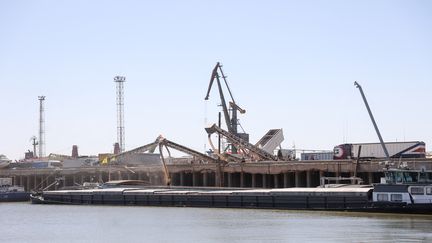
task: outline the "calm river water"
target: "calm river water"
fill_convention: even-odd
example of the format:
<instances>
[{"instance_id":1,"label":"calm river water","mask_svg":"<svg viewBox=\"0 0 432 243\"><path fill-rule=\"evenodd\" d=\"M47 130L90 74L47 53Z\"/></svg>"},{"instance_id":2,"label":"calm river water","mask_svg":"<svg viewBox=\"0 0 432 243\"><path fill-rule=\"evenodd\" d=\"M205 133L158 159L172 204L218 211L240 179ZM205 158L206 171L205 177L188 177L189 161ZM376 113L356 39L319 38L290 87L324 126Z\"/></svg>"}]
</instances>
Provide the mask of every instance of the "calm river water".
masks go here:
<instances>
[{"instance_id":1,"label":"calm river water","mask_svg":"<svg viewBox=\"0 0 432 243\"><path fill-rule=\"evenodd\" d=\"M134 242L432 242L432 216L393 215L383 214L349 213L341 212L337 213L321 212L265 210L233 209L179 208L157 207L105 206L32 205L28 203L0 203L0 242Z\"/></svg>"}]
</instances>

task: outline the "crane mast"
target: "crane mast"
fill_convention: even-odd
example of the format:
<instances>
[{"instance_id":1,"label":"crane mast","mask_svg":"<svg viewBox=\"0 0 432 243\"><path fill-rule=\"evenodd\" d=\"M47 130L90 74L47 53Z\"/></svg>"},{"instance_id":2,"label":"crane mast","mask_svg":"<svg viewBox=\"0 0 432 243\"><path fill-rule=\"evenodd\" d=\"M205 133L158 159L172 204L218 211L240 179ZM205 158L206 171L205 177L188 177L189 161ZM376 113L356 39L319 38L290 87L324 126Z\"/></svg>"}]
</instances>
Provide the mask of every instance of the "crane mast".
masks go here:
<instances>
[{"instance_id":1,"label":"crane mast","mask_svg":"<svg viewBox=\"0 0 432 243\"><path fill-rule=\"evenodd\" d=\"M224 115L225 122L227 127L228 131L232 134L239 137L238 128L238 121L237 114L238 110L243 115L246 111L238 106L235 101L225 76L222 69L222 65L218 62L217 62L212 72L205 100L209 99L210 92L214 82L216 80L221 101L221 104ZM229 93L231 101L229 101L229 105L231 109L231 115L230 117L229 109L226 102L222 87L221 80L221 76ZM235 154L237 153L237 148L234 146L232 146L232 153Z\"/></svg>"},{"instance_id":2,"label":"crane mast","mask_svg":"<svg viewBox=\"0 0 432 243\"><path fill-rule=\"evenodd\" d=\"M219 62L218 61L212 72L208 89L205 99L206 100L210 99L209 98L210 92L215 79L216 79L218 87L218 89L221 101L221 105L223 110L224 116L225 121L229 131L233 133L234 133L234 131L231 124L230 117L223 92L222 86L220 81L220 77L218 71L221 67Z\"/></svg>"}]
</instances>

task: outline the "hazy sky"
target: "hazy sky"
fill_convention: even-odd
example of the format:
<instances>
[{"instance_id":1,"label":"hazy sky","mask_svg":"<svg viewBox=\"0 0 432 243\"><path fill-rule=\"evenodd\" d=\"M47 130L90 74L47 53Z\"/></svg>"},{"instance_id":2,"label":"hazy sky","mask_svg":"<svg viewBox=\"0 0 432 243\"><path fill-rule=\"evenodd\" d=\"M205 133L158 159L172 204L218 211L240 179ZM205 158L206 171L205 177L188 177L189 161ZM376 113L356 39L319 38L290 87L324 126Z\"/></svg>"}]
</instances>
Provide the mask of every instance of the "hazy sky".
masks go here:
<instances>
[{"instance_id":1,"label":"hazy sky","mask_svg":"<svg viewBox=\"0 0 432 243\"><path fill-rule=\"evenodd\" d=\"M95 155L104 152L111 152L116 138L116 104L114 75L126 75L125 92L125 137L127 149L150 143L160 134L171 140L201 151L209 148L204 127L216 122L220 102L217 90L213 88L209 102L204 101L212 69L217 61L221 62L236 100L248 112L239 116L240 122L254 143L270 128L283 128L285 139L283 148L318 149L332 149L335 145L347 142L379 142L358 91L353 84L356 79L363 87L385 141L421 140L426 142L427 150L432 150L432 132L432 1L134 1L0 1L0 79L1 89L0 152L12 159L22 158L26 150L32 148L30 138L38 133L38 95L46 95L46 153L70 154L73 143L78 145L80 154Z\"/></svg>"}]
</instances>

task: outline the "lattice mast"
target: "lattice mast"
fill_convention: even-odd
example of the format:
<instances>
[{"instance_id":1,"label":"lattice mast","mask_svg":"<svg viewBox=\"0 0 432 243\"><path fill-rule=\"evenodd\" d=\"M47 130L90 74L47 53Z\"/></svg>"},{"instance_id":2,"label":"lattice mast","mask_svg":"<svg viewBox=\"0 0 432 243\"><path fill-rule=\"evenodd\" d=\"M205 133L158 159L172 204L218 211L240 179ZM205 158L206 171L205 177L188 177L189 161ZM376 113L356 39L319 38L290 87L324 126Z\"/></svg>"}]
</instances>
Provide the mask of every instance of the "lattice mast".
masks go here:
<instances>
[{"instance_id":1,"label":"lattice mast","mask_svg":"<svg viewBox=\"0 0 432 243\"><path fill-rule=\"evenodd\" d=\"M125 77L121 76L116 76L114 77L114 81L116 84L116 90L117 98L116 96L117 106L117 141L120 146L120 151L123 152L125 151L125 137L124 116L124 83L126 79Z\"/></svg>"},{"instance_id":2,"label":"lattice mast","mask_svg":"<svg viewBox=\"0 0 432 243\"><path fill-rule=\"evenodd\" d=\"M38 96L39 104L40 102L39 113L39 158L41 158L45 157L45 125L44 110L44 106L45 96Z\"/></svg>"}]
</instances>

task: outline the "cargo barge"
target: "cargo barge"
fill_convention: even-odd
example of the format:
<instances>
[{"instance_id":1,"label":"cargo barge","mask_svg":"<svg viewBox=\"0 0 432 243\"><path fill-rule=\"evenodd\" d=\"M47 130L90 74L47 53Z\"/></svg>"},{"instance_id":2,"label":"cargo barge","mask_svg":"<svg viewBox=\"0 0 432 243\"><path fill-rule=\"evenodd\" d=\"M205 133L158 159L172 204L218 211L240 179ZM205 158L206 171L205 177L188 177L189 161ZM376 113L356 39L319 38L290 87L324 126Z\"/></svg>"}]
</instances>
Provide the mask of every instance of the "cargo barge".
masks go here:
<instances>
[{"instance_id":1,"label":"cargo barge","mask_svg":"<svg viewBox=\"0 0 432 243\"><path fill-rule=\"evenodd\" d=\"M237 208L274 209L305 210L353 211L360 212L420 213L432 215L432 184L423 183L418 180L425 177L416 177L424 174L420 172L389 171L386 175L389 183L369 185L334 185L330 187L304 188L251 189L237 188L208 188L186 187L152 187L140 185L139 181L122 181L108 182L99 188L82 190L70 190L46 191L31 196L32 203L88 205L116 205L194 207Z\"/></svg>"}]
</instances>

